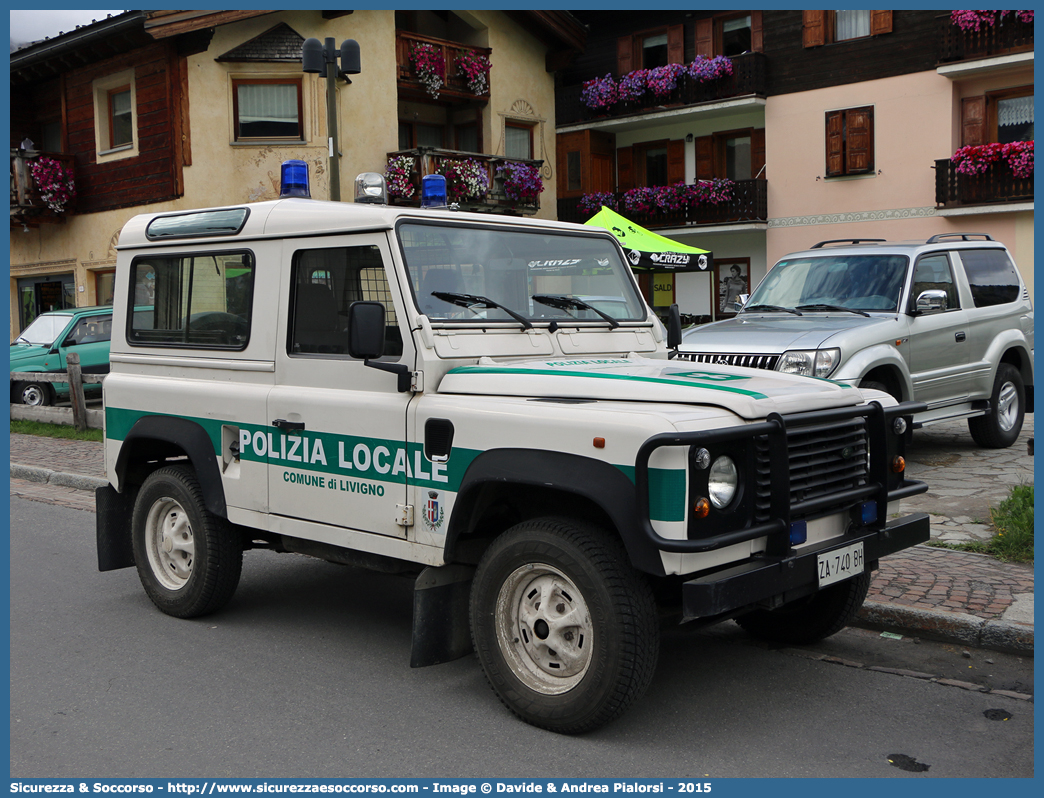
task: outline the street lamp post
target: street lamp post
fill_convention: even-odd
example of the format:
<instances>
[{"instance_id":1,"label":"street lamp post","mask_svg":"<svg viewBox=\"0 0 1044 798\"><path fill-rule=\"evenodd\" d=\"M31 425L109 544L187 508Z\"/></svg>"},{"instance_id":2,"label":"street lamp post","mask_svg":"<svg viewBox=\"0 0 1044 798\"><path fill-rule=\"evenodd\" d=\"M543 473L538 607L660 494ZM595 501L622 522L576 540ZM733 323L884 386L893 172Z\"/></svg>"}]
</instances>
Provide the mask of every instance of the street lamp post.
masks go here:
<instances>
[{"instance_id":1,"label":"street lamp post","mask_svg":"<svg viewBox=\"0 0 1044 798\"><path fill-rule=\"evenodd\" d=\"M335 47L335 38L325 38L325 44L314 38L309 38L304 43L302 49L302 68L305 73L316 73L326 78L326 95L330 184L330 200L340 201L340 179L337 123L336 80L339 74L350 85L349 75L361 73L359 44L353 39L348 39L342 42L340 50ZM340 58L340 70L336 67Z\"/></svg>"}]
</instances>

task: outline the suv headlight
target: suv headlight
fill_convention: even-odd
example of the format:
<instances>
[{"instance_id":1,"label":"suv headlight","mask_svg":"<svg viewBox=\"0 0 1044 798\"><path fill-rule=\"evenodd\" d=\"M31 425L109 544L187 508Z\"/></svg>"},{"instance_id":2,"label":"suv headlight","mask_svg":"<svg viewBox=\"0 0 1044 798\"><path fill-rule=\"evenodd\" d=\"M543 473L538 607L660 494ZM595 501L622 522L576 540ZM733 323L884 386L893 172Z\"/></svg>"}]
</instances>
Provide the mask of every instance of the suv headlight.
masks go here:
<instances>
[{"instance_id":1,"label":"suv headlight","mask_svg":"<svg viewBox=\"0 0 1044 798\"><path fill-rule=\"evenodd\" d=\"M791 350L784 353L777 364L776 370L786 373L823 378L827 378L835 369L840 361L840 348L835 348L818 350Z\"/></svg>"}]
</instances>

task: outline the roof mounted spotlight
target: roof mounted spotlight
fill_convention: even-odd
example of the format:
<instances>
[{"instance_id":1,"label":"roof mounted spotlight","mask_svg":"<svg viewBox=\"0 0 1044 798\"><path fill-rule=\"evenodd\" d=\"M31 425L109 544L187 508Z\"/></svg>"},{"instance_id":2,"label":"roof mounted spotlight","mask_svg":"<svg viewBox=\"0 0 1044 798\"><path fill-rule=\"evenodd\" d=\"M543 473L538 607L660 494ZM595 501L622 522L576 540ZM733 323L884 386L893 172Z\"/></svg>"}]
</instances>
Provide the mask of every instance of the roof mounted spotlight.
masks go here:
<instances>
[{"instance_id":1,"label":"roof mounted spotlight","mask_svg":"<svg viewBox=\"0 0 1044 798\"><path fill-rule=\"evenodd\" d=\"M355 202L360 203L379 204L388 205L388 196L385 178L381 174L372 172L358 174L355 180Z\"/></svg>"}]
</instances>

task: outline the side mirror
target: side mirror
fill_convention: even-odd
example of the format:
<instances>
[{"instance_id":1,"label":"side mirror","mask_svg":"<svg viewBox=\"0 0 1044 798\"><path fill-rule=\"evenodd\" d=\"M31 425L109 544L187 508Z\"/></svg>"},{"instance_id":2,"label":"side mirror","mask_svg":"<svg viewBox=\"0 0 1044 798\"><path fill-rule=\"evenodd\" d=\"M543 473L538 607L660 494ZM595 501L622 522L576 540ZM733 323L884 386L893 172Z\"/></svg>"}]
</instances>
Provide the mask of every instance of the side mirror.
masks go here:
<instances>
[{"instance_id":1,"label":"side mirror","mask_svg":"<svg viewBox=\"0 0 1044 798\"><path fill-rule=\"evenodd\" d=\"M680 310L677 303L670 305L667 330L667 347L673 350L677 350L681 343L682 339L682 330Z\"/></svg>"},{"instance_id":2,"label":"side mirror","mask_svg":"<svg viewBox=\"0 0 1044 798\"><path fill-rule=\"evenodd\" d=\"M397 392L409 392L412 386L412 371L406 364L398 363L372 362L383 355L386 331L386 313L382 303L370 301L358 301L350 304L348 312L348 322L349 338L348 349L351 357L364 360L364 366L392 373L397 376Z\"/></svg>"},{"instance_id":3,"label":"side mirror","mask_svg":"<svg viewBox=\"0 0 1044 798\"><path fill-rule=\"evenodd\" d=\"M376 359L383 355L385 339L385 308L380 302L358 301L350 304L348 314L349 341L348 346L350 356L359 359Z\"/></svg>"},{"instance_id":4,"label":"side mirror","mask_svg":"<svg viewBox=\"0 0 1044 798\"><path fill-rule=\"evenodd\" d=\"M947 310L948 302L946 291L934 289L924 291L916 297L915 306L915 312L918 314L938 312Z\"/></svg>"}]
</instances>

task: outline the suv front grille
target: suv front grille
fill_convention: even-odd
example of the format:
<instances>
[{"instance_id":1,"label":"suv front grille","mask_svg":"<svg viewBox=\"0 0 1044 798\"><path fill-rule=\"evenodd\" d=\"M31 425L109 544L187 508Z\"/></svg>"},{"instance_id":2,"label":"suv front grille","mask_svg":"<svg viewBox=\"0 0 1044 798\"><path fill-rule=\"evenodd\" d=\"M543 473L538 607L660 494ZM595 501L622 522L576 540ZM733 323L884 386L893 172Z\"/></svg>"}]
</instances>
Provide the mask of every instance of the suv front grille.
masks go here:
<instances>
[{"instance_id":1,"label":"suv front grille","mask_svg":"<svg viewBox=\"0 0 1044 798\"><path fill-rule=\"evenodd\" d=\"M780 355L750 354L695 353L691 352L679 352L675 359L701 363L755 368L771 370L775 369Z\"/></svg>"},{"instance_id":2,"label":"suv front grille","mask_svg":"<svg viewBox=\"0 0 1044 798\"><path fill-rule=\"evenodd\" d=\"M866 424L864 418L859 417L843 421L787 429L788 463L790 478L790 505L868 484L868 448ZM770 461L768 439L763 436L756 439L757 481L755 504L756 523L769 521L771 484L773 465ZM824 515L842 509L843 505L823 510Z\"/></svg>"}]
</instances>

